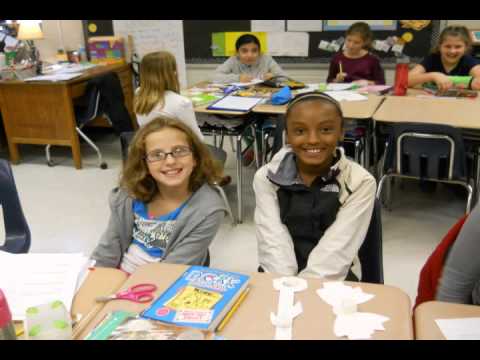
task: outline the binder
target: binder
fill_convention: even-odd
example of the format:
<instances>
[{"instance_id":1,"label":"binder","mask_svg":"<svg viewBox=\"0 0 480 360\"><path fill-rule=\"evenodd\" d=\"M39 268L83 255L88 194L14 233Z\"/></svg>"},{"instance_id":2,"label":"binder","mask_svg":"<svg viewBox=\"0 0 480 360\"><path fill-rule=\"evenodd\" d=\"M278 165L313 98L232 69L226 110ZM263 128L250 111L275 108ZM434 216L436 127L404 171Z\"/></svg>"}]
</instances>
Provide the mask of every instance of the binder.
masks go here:
<instances>
[{"instance_id":1,"label":"binder","mask_svg":"<svg viewBox=\"0 0 480 360\"><path fill-rule=\"evenodd\" d=\"M248 112L260 102L264 98L256 97L245 97L229 95L213 103L206 108L209 110L232 111L243 112Z\"/></svg>"}]
</instances>

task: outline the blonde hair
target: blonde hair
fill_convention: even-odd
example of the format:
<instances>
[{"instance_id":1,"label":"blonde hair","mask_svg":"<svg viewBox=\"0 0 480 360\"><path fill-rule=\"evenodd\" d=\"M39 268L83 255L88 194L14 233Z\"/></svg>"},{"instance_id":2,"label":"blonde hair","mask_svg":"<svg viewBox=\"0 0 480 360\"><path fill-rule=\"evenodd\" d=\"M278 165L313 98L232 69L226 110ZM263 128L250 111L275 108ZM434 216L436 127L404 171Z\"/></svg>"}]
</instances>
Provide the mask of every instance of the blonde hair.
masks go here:
<instances>
[{"instance_id":1,"label":"blonde hair","mask_svg":"<svg viewBox=\"0 0 480 360\"><path fill-rule=\"evenodd\" d=\"M460 38L465 44L466 48L466 53L470 52L472 47L472 41L470 37L468 29L464 26L459 26L453 25L447 27L443 29L439 37L439 39L436 45L432 50L432 53L436 54L440 53L440 48L442 44L448 36Z\"/></svg>"},{"instance_id":2,"label":"blonde hair","mask_svg":"<svg viewBox=\"0 0 480 360\"><path fill-rule=\"evenodd\" d=\"M155 194L159 191L155 180L150 173L145 159L146 153L145 144L145 140L147 136L155 132L168 128L175 129L185 134L190 147L192 150L192 155L196 161L196 165L193 170L189 180L189 190L193 192L199 189L204 183L215 184L219 182L222 176L222 171L219 163L214 160L209 150L204 143L202 143L189 127L179 120L162 116L156 118L144 126L140 128L133 138L128 150L128 157L125 163L120 178L120 186L136 199L146 202L151 201Z\"/></svg>"},{"instance_id":3,"label":"blonde hair","mask_svg":"<svg viewBox=\"0 0 480 360\"><path fill-rule=\"evenodd\" d=\"M149 114L158 103L163 104L165 93L168 90L179 93L180 88L177 73L177 67L175 58L170 52L164 51L160 51L146 54L142 60L140 66L140 87L134 98L134 109L135 113L143 115Z\"/></svg>"}]
</instances>

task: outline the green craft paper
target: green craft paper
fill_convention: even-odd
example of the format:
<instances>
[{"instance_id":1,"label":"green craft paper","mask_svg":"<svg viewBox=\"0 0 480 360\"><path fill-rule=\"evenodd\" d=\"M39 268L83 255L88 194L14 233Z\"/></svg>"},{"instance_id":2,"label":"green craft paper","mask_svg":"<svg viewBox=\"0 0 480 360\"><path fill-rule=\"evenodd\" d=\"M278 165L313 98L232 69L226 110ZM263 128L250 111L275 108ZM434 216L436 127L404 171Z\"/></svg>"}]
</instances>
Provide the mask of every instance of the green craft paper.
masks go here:
<instances>
[{"instance_id":1,"label":"green craft paper","mask_svg":"<svg viewBox=\"0 0 480 360\"><path fill-rule=\"evenodd\" d=\"M212 47L213 45L212 52L213 56L226 56L225 43L225 34L224 32L221 32L217 33L212 33Z\"/></svg>"}]
</instances>

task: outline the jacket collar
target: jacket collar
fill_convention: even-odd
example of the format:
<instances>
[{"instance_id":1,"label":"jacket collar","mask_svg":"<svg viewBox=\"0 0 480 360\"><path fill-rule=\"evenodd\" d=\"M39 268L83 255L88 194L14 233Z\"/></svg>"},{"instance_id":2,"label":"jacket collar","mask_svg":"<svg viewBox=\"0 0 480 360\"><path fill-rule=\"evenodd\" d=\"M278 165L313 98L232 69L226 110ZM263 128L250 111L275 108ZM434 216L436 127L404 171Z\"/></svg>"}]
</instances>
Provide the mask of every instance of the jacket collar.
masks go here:
<instances>
[{"instance_id":1,"label":"jacket collar","mask_svg":"<svg viewBox=\"0 0 480 360\"><path fill-rule=\"evenodd\" d=\"M278 186L283 186L302 185L304 184L298 173L296 161L296 156L289 145L286 145L280 152L276 154L272 160L268 165L268 170L267 177L270 181ZM331 167L327 175L321 178L324 182L337 177L345 166L345 158L344 149L340 147L337 147L335 161Z\"/></svg>"}]
</instances>

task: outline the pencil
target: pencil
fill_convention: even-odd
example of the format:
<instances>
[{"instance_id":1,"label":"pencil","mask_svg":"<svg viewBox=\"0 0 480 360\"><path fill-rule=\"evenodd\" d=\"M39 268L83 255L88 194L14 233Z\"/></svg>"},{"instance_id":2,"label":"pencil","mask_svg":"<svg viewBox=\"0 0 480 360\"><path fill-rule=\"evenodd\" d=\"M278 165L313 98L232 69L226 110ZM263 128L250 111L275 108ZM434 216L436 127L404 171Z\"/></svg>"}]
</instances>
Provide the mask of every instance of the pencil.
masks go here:
<instances>
[{"instance_id":1,"label":"pencil","mask_svg":"<svg viewBox=\"0 0 480 360\"><path fill-rule=\"evenodd\" d=\"M231 309L227 314L223 320L221 322L217 328L217 332L221 332L225 326L244 300L250 289L251 288L247 287L240 296L235 303Z\"/></svg>"},{"instance_id":2,"label":"pencil","mask_svg":"<svg viewBox=\"0 0 480 360\"><path fill-rule=\"evenodd\" d=\"M342 63L340 60L339 65L340 73L344 74L343 73Z\"/></svg>"}]
</instances>

